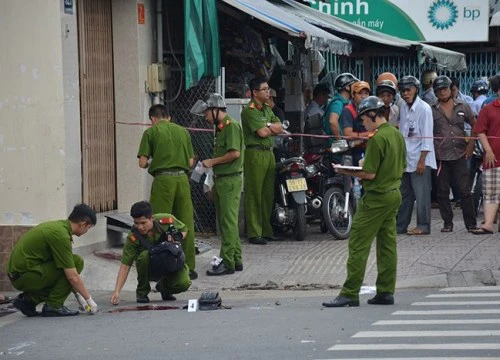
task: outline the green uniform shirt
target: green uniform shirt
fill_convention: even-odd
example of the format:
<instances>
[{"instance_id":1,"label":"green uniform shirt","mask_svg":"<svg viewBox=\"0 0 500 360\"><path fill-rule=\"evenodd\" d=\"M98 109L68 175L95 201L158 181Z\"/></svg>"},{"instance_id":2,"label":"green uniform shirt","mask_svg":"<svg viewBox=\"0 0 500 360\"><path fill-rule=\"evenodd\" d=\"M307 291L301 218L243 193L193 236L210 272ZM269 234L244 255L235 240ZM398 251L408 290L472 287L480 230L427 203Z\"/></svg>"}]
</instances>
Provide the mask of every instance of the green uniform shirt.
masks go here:
<instances>
[{"instance_id":1,"label":"green uniform shirt","mask_svg":"<svg viewBox=\"0 0 500 360\"><path fill-rule=\"evenodd\" d=\"M234 150L240 152L240 157L228 163L219 164L214 167L214 172L216 175L231 174L243 171L243 153L242 149L243 143L243 133L240 124L234 120L227 114L217 127L214 152L214 157L220 157L225 155L229 151Z\"/></svg>"},{"instance_id":2,"label":"green uniform shirt","mask_svg":"<svg viewBox=\"0 0 500 360\"><path fill-rule=\"evenodd\" d=\"M385 123L379 126L375 135L368 140L363 167L363 171L376 174L376 177L372 180L363 179L363 189L367 192L385 193L394 190L399 189L402 175L406 167L406 151L404 139L398 129L387 123Z\"/></svg>"},{"instance_id":3,"label":"green uniform shirt","mask_svg":"<svg viewBox=\"0 0 500 360\"><path fill-rule=\"evenodd\" d=\"M247 146L254 145L258 145L271 148L273 145L273 140L272 136L266 137L264 138L257 135L256 131L267 126L267 122L276 123L281 123L278 117L274 115L271 108L266 104L258 105L253 98L244 108L241 113L243 132L245 144Z\"/></svg>"},{"instance_id":4,"label":"green uniform shirt","mask_svg":"<svg viewBox=\"0 0 500 360\"><path fill-rule=\"evenodd\" d=\"M155 172L170 170L183 170L188 171L190 168L189 161L194 155L191 138L186 128L169 121L163 120L145 131L142 137L137 156L142 156L153 157L147 172L154 176Z\"/></svg>"},{"instance_id":5,"label":"green uniform shirt","mask_svg":"<svg viewBox=\"0 0 500 360\"><path fill-rule=\"evenodd\" d=\"M23 234L14 247L11 254L7 268L7 272L13 272L24 273L43 263L54 261L57 268L66 269L76 268L75 267L72 249L72 239L71 226L69 220L59 220L42 223Z\"/></svg>"},{"instance_id":6,"label":"green uniform shirt","mask_svg":"<svg viewBox=\"0 0 500 360\"><path fill-rule=\"evenodd\" d=\"M121 263L126 265L131 266L141 251L146 250L142 245L140 239L134 234L130 232L127 237L123 250L122 256ZM154 220L160 222L161 219L168 218L174 218L174 227L183 232L187 232L188 230L187 226L172 215L165 213L162 213L153 215ZM161 235L161 234L154 226L153 229L154 233L152 237L147 235L143 237L153 245L157 244ZM160 226L166 231L169 225L167 224L164 225L160 223Z\"/></svg>"}]
</instances>

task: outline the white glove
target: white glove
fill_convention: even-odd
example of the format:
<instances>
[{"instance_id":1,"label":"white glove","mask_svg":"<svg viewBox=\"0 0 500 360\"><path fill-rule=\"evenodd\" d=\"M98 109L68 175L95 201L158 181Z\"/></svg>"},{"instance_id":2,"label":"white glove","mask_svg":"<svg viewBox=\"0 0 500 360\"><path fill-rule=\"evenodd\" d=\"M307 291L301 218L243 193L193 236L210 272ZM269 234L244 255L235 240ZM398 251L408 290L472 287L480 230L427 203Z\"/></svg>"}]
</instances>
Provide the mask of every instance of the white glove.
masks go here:
<instances>
[{"instance_id":1,"label":"white glove","mask_svg":"<svg viewBox=\"0 0 500 360\"><path fill-rule=\"evenodd\" d=\"M76 299L79 304L79 310L82 311L86 311L87 302L82 295L78 293L74 293Z\"/></svg>"},{"instance_id":2,"label":"white glove","mask_svg":"<svg viewBox=\"0 0 500 360\"><path fill-rule=\"evenodd\" d=\"M85 309L89 315L92 315L96 313L98 309L97 306L97 305L91 297L85 301L87 305L86 305Z\"/></svg>"}]
</instances>

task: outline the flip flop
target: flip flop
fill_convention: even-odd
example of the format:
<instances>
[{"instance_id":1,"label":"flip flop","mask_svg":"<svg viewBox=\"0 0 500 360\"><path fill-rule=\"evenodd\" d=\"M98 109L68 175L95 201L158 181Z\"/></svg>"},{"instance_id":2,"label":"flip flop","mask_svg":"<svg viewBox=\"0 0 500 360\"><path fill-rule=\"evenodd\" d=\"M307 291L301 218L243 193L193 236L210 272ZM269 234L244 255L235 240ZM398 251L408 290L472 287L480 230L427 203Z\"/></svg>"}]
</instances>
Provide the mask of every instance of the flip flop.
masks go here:
<instances>
[{"instance_id":1,"label":"flip flop","mask_svg":"<svg viewBox=\"0 0 500 360\"><path fill-rule=\"evenodd\" d=\"M476 230L472 231L472 234L476 235L480 235L493 234L493 231L488 230L483 228L479 228Z\"/></svg>"},{"instance_id":2,"label":"flip flop","mask_svg":"<svg viewBox=\"0 0 500 360\"><path fill-rule=\"evenodd\" d=\"M11 297L7 296L3 296L3 299L0 299L0 304L6 304L11 302L14 300Z\"/></svg>"},{"instance_id":3,"label":"flip flop","mask_svg":"<svg viewBox=\"0 0 500 360\"><path fill-rule=\"evenodd\" d=\"M418 228L415 228L407 232L407 235L419 236L420 235L428 235L431 233Z\"/></svg>"}]
</instances>

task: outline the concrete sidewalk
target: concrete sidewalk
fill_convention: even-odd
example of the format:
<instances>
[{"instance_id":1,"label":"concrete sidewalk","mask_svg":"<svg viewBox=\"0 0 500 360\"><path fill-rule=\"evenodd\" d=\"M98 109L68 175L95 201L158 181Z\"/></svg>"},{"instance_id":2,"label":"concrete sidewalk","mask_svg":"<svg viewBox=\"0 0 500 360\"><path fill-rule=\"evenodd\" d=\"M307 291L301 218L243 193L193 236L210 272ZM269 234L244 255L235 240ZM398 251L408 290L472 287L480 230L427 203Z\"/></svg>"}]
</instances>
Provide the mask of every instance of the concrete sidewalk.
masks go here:
<instances>
[{"instance_id":1,"label":"concrete sidewalk","mask_svg":"<svg viewBox=\"0 0 500 360\"><path fill-rule=\"evenodd\" d=\"M192 282L192 290L218 289L236 290L255 289L319 289L338 288L343 284L346 275L347 247L348 241L335 240L330 234L321 234L318 225L312 225L308 230L308 234L305 241L299 242L289 239L270 243L263 246L249 244L245 239L242 244L245 271L218 277L209 277L205 274L214 255L218 255L220 242L217 238L199 239L212 243L213 249L196 256L196 269L200 277ZM500 285L500 240L499 233L488 235L474 235L466 232L460 210L455 210L454 233L440 233L443 224L437 209L432 209L433 222L431 235L423 236L398 235L398 288L488 285ZM113 291L120 261L121 248L103 250L98 251L84 254L85 268L82 275L89 289L109 291ZM364 285L374 285L377 276L374 247L368 261ZM134 291L136 284L135 269L132 269L123 291ZM94 235L102 236L99 229L95 229ZM81 249L89 249L84 240Z\"/></svg>"}]
</instances>

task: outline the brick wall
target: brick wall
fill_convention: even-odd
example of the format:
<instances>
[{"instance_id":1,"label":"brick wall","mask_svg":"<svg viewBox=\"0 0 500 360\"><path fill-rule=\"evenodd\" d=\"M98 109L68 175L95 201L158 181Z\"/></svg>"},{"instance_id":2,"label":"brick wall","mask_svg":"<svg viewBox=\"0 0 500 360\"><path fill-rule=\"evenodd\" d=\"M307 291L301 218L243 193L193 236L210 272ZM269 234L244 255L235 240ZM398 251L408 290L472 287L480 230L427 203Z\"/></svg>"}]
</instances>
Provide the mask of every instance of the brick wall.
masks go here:
<instances>
[{"instance_id":1,"label":"brick wall","mask_svg":"<svg viewBox=\"0 0 500 360\"><path fill-rule=\"evenodd\" d=\"M0 225L0 291L11 291L15 290L11 285L10 281L7 276L6 271L6 266L13 246L21 236L24 233L28 230L32 228L32 226L20 225Z\"/></svg>"}]
</instances>

